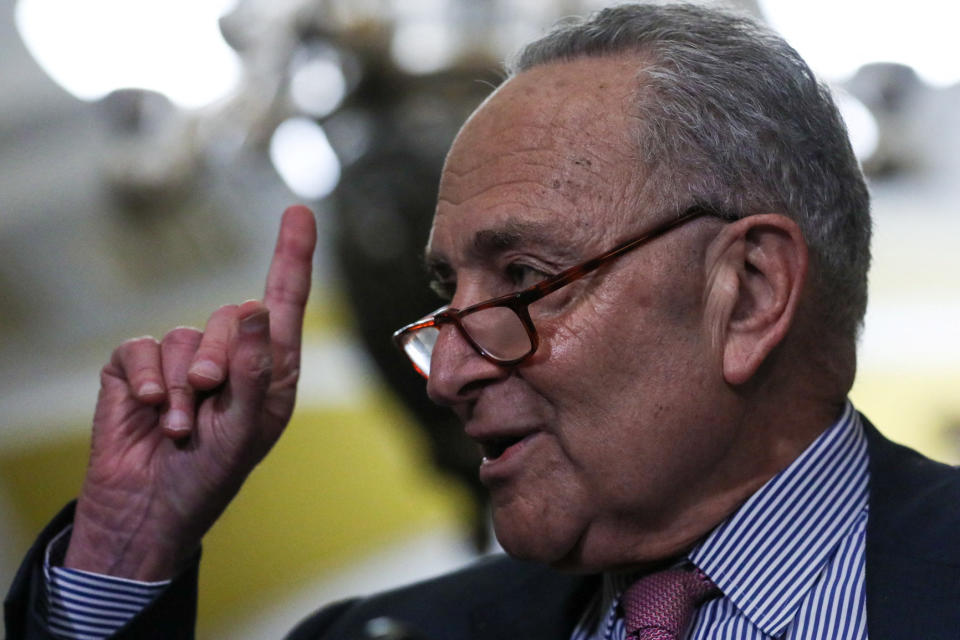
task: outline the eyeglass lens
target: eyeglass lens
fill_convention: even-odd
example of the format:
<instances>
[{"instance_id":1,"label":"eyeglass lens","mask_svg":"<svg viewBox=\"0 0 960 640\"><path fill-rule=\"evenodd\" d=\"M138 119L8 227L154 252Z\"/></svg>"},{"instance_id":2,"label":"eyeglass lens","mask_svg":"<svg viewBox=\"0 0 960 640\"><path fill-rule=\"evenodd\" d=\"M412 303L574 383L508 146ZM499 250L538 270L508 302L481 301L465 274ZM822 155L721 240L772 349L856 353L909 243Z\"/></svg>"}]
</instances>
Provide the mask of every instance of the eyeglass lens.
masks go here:
<instances>
[{"instance_id":1,"label":"eyeglass lens","mask_svg":"<svg viewBox=\"0 0 960 640\"><path fill-rule=\"evenodd\" d=\"M509 307L492 307L472 313L461 318L461 324L474 341L491 356L495 359L506 361L523 357L531 349L531 343L521 319Z\"/></svg>"},{"instance_id":2,"label":"eyeglass lens","mask_svg":"<svg viewBox=\"0 0 960 640\"><path fill-rule=\"evenodd\" d=\"M460 318L461 325L473 341L493 359L505 361L519 359L529 352L532 345L523 322L509 307L492 307L473 312ZM410 332L404 336L403 349L417 369L425 376L430 375L430 362L439 331L438 326L430 326Z\"/></svg>"},{"instance_id":3,"label":"eyeglass lens","mask_svg":"<svg viewBox=\"0 0 960 640\"><path fill-rule=\"evenodd\" d=\"M428 326L405 334L402 338L402 348L416 369L425 377L429 376L430 370L430 363L434 346L439 334L439 329L435 326Z\"/></svg>"}]
</instances>

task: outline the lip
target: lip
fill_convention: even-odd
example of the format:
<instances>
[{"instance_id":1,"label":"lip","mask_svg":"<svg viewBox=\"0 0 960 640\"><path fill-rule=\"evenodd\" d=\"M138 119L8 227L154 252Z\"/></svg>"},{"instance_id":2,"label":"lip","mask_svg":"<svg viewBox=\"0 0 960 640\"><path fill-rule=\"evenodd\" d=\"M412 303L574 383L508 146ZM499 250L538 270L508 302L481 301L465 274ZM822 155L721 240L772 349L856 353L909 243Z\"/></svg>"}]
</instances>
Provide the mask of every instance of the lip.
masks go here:
<instances>
[{"instance_id":1,"label":"lip","mask_svg":"<svg viewBox=\"0 0 960 640\"><path fill-rule=\"evenodd\" d=\"M486 485L497 482L502 482L518 472L523 466L532 446L541 433L537 431L529 431L522 435L514 435L509 437L519 437L519 440L506 447L498 457L494 458L484 457L479 468L479 480Z\"/></svg>"}]
</instances>

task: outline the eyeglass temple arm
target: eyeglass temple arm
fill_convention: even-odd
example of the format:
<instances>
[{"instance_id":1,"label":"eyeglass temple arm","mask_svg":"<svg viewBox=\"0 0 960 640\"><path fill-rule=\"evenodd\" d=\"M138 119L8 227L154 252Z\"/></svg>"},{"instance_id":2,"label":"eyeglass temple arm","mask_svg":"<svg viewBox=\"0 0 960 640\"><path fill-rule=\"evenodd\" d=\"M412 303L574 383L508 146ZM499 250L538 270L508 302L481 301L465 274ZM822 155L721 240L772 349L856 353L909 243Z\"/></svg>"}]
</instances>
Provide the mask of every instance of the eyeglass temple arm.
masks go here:
<instances>
[{"instance_id":1,"label":"eyeglass temple arm","mask_svg":"<svg viewBox=\"0 0 960 640\"><path fill-rule=\"evenodd\" d=\"M606 262L615 258L643 244L660 236L681 225L700 217L711 216L726 220L733 220L732 216L711 208L699 205L695 205L685 210L680 216L664 225L614 247L602 255L567 269L523 292L518 297L518 301L528 304L541 298L592 271L600 267Z\"/></svg>"}]
</instances>

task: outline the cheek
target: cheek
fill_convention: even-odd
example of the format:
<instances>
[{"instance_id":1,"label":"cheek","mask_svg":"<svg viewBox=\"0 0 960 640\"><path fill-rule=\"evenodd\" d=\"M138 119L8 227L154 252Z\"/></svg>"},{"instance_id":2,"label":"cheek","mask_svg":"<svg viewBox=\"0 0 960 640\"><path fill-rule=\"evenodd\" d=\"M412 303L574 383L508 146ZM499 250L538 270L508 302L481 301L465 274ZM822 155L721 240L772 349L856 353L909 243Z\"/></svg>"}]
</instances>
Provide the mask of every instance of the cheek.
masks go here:
<instances>
[{"instance_id":1,"label":"cheek","mask_svg":"<svg viewBox=\"0 0 960 640\"><path fill-rule=\"evenodd\" d=\"M641 324L614 305L582 305L577 312L557 321L542 324L541 347L537 354L536 369L532 368L528 377L537 390L563 411L573 411L598 417L596 412L606 413L625 404L624 395L635 399L654 374L665 371L659 361L662 356L662 338L642 329Z\"/></svg>"},{"instance_id":2,"label":"cheek","mask_svg":"<svg viewBox=\"0 0 960 640\"><path fill-rule=\"evenodd\" d=\"M572 552L595 516L588 484L580 474L575 462L569 459L554 437L548 435L540 440L538 454L513 482L490 488L494 525L498 540L505 550L514 556L549 564L559 564Z\"/></svg>"},{"instance_id":3,"label":"cheek","mask_svg":"<svg viewBox=\"0 0 960 640\"><path fill-rule=\"evenodd\" d=\"M682 428L703 386L708 367L704 366L703 344L697 332L680 327L657 310L635 308L637 313L628 313L619 305L594 306L591 313L582 313L544 329L544 361L525 376L533 387L550 402L557 420L557 435L561 447L589 481L591 491L607 491L609 487L648 483L666 470L665 451L689 449L693 434Z\"/></svg>"}]
</instances>

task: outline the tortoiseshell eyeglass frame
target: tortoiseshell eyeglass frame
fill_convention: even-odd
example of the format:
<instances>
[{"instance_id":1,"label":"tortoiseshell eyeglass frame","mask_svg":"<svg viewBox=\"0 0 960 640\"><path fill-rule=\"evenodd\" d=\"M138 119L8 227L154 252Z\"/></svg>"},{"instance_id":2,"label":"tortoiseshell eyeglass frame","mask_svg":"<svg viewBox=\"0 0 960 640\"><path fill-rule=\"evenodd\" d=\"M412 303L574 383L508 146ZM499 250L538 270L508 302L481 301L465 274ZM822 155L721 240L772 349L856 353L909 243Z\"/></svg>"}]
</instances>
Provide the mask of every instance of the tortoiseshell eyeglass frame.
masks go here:
<instances>
[{"instance_id":1,"label":"tortoiseshell eyeglass frame","mask_svg":"<svg viewBox=\"0 0 960 640\"><path fill-rule=\"evenodd\" d=\"M520 364L535 353L539 345L539 337L528 310L529 305L594 271L606 263L631 251L693 220L708 216L731 222L735 217L704 206L692 206L677 217L667 221L663 224L619 244L600 255L568 268L528 288L477 303L461 310L446 305L422 318L397 330L393 335L394 342L406 354L404 339L410 334L426 328L439 327L444 324L453 324L474 350L489 361L501 366L512 366ZM521 356L510 359L498 358L476 342L460 321L464 316L495 307L507 307L521 320L530 342L530 349ZM428 376L411 358L414 367L423 377Z\"/></svg>"}]
</instances>

